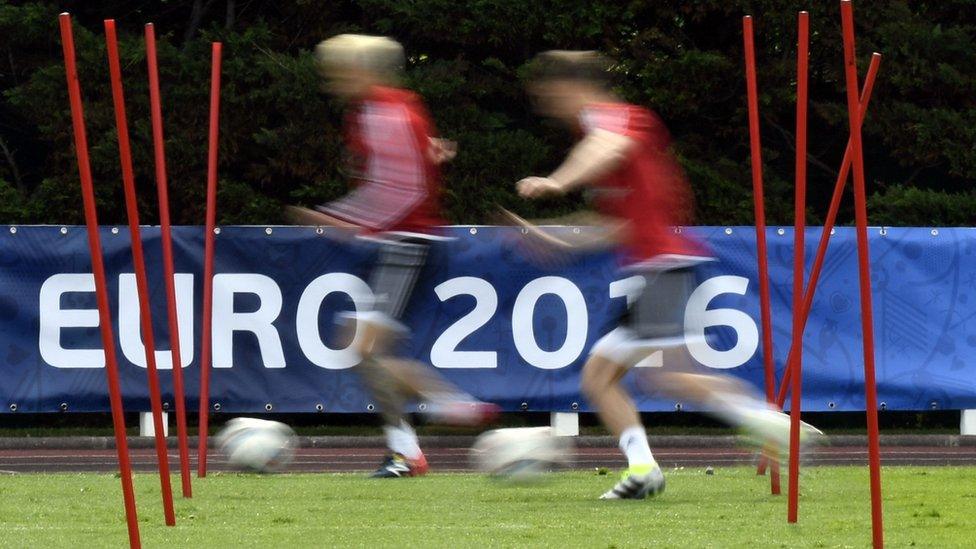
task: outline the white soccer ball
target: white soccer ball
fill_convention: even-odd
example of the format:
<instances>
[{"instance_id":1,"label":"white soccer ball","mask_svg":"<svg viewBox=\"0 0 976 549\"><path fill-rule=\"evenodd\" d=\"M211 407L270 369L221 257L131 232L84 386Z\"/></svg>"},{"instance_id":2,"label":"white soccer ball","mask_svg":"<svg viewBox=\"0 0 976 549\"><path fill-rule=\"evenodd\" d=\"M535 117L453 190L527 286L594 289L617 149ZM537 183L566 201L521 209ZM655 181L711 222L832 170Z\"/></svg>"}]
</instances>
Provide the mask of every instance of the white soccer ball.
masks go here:
<instances>
[{"instance_id":1,"label":"white soccer ball","mask_svg":"<svg viewBox=\"0 0 976 549\"><path fill-rule=\"evenodd\" d=\"M572 442L570 437L556 437L549 426L534 428L511 428L488 431L479 436L472 447L471 455L473 464L478 470L497 478L518 482L524 482L537 479L542 473L568 465L571 459Z\"/></svg>"},{"instance_id":2,"label":"white soccer ball","mask_svg":"<svg viewBox=\"0 0 976 549\"><path fill-rule=\"evenodd\" d=\"M288 426L280 422L251 418L234 418L216 436L217 448L226 455L228 462L240 468L256 472L265 473L280 471L292 461L297 445L297 439L293 430Z\"/></svg>"}]
</instances>

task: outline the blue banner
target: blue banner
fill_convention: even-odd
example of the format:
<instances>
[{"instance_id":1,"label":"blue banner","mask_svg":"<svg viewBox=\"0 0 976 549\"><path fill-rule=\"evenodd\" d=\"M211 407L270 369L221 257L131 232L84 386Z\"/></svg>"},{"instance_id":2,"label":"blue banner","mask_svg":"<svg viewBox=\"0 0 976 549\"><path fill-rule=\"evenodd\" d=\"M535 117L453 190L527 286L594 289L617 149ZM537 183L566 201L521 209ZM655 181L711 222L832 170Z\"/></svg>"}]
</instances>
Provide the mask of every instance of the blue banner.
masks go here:
<instances>
[{"instance_id":1,"label":"blue banner","mask_svg":"<svg viewBox=\"0 0 976 549\"><path fill-rule=\"evenodd\" d=\"M417 287L418 301L406 321L414 331L404 351L435 366L445 377L479 397L513 410L584 411L590 409L578 386L580 368L591 345L609 330L627 301L614 256L608 253L574 257L559 265L537 265L524 252L521 232L507 227L452 227L446 231L455 239L438 246ZM366 412L372 403L357 381L347 331L338 329L337 316L362 302L375 247L367 243L338 243L312 227L223 227L217 236L211 402L224 412ZM976 272L973 229L871 228L870 237L879 402L887 409L914 410L976 408L976 368L969 359L976 348ZM93 282L84 227L29 226L4 228L0 236L0 407L4 412L105 411L109 409ZM687 314L701 319L703 340L688 349L699 370L735 374L760 388L763 382L754 229L750 227L703 227L688 230L707 243L719 260L704 267L701 282L688 304ZM855 236L852 228L838 228L831 243L805 336L803 407L807 410L864 410L863 363ZM148 410L145 359L138 319L139 309L126 228L103 228L101 232L107 270L111 310L126 410ZM195 409L198 396L202 287L202 228L180 227L174 229L181 353L190 410ZM768 229L774 349L779 380L789 346L792 303L792 228ZM149 273L157 359L166 401L172 406L171 360L158 228L144 227L143 234ZM678 403L640 383L633 383L639 406L644 411L676 410ZM808 267L821 230L807 229ZM657 356L643 365L668 368L667 360Z\"/></svg>"}]
</instances>

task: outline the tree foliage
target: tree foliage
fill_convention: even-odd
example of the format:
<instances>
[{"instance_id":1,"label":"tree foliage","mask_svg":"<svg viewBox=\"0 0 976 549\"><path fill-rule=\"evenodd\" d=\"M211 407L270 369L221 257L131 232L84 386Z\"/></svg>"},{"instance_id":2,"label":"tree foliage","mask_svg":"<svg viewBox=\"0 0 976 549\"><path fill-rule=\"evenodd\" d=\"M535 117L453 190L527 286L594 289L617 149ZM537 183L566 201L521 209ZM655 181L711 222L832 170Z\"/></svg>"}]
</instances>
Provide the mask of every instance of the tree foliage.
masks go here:
<instances>
[{"instance_id":1,"label":"tree foliage","mask_svg":"<svg viewBox=\"0 0 976 549\"><path fill-rule=\"evenodd\" d=\"M310 52L319 39L341 32L383 33L403 41L409 55L406 83L425 97L442 134L460 142L460 155L445 173L445 204L452 222L489 222L495 203L535 216L553 215L577 207L577 197L540 204L523 203L512 192L514 180L553 168L570 143L568 132L534 115L519 78L527 60L544 48L597 48L618 59L616 89L625 98L654 108L671 127L677 151L695 188L699 224L751 224L753 218L742 57L741 15L755 15L767 210L771 223L790 223L792 197L796 10L809 8L812 20L810 130L810 222L817 222L825 210L848 135L838 7L835 2L802 4L785 0L666 2L475 0L370 0L350 1L190 0L83 2L0 2L0 222L65 223L82 221L57 18L60 10L72 11L97 195L102 223L124 222L117 144L101 20L117 17L141 214L144 222L157 222L142 23L154 21L158 37L168 169L174 222L192 224L203 222L210 41L224 42L220 154L220 223L272 223L280 221L282 203L316 203L340 195L347 186L339 172L341 106L322 93ZM889 0L856 3L859 69L862 77L872 50L885 54L864 131L865 154L872 210L887 224L973 224L971 183L976 176L976 16L969 1L917 2ZM852 219L849 204L841 221Z\"/></svg>"}]
</instances>

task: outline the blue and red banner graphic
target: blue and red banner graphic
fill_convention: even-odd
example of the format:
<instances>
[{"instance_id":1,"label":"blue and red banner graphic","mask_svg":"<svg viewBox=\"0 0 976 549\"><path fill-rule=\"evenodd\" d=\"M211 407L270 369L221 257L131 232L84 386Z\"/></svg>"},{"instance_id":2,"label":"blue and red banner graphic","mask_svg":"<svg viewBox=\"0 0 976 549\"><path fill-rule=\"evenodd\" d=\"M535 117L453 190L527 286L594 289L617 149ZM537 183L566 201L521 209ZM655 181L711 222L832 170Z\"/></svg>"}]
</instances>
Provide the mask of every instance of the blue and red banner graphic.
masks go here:
<instances>
[{"instance_id":1,"label":"blue and red banner graphic","mask_svg":"<svg viewBox=\"0 0 976 549\"><path fill-rule=\"evenodd\" d=\"M418 285L418 303L407 320L414 332L404 351L438 368L449 379L479 397L501 404L506 410L584 411L590 408L578 388L579 370L591 345L608 330L625 305L627 283L618 281L615 257L609 253L573 257L558 265L538 266L524 252L521 233L513 228L453 227L446 231L455 238L437 248ZM370 401L356 379L349 330L339 329L339 314L363 305L374 248L370 243L339 243L310 227L223 227L217 237L211 401L227 412L367 412ZM887 409L912 410L976 408L976 368L971 359L976 348L976 232L972 229L871 228L870 235L876 331L879 402ZM105 411L109 409L90 261L84 227L25 226L0 232L0 407L4 412ZM705 337L688 348L697 368L735 375L761 387L762 378L754 228L704 227L689 229L708 244L719 261L708 264L685 312ZM803 407L807 410L863 410L863 373L854 229L838 228L832 239L805 337ZM102 236L126 410L149 410L144 351L138 321L139 308L127 232L105 227ZM181 350L188 400L195 406L199 373L203 230L197 226L174 229ZM777 376L781 377L790 339L793 230L773 228L768 232ZM164 400L172 404L169 349L158 228L145 227L144 234ZM678 403L644 384L634 384L639 406L644 411L674 410ZM806 234L808 266L821 230L812 227ZM657 355L642 366L668 368L667 359Z\"/></svg>"}]
</instances>

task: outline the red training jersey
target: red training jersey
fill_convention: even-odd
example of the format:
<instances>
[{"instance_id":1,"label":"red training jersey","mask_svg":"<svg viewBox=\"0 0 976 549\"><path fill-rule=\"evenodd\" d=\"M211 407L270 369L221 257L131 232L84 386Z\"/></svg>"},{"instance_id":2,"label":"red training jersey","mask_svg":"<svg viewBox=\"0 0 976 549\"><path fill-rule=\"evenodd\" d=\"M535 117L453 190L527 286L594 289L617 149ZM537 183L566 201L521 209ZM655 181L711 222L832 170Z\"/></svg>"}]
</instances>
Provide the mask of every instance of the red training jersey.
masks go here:
<instances>
[{"instance_id":1,"label":"red training jersey","mask_svg":"<svg viewBox=\"0 0 976 549\"><path fill-rule=\"evenodd\" d=\"M431 232L434 227L442 224L439 201L439 171L429 154L429 139L436 134L430 117L419 96L408 90L377 86L348 113L345 125L347 148L359 164L360 172L356 188L343 198L319 207L320 211L340 219L363 227L372 232L392 231Z\"/></svg>"},{"instance_id":2,"label":"red training jersey","mask_svg":"<svg viewBox=\"0 0 976 549\"><path fill-rule=\"evenodd\" d=\"M690 187L682 169L669 149L670 135L661 120L648 109L624 103L591 103L582 109L579 115L579 125L584 134L598 129L626 136L636 144L629 150L625 159L610 173L601 178L591 189L596 208L600 213L625 221L629 225L624 243L627 263L638 263L663 255L691 256L698 257L706 255L705 250L697 243L674 231L674 227L688 223L692 203Z\"/></svg>"}]
</instances>

